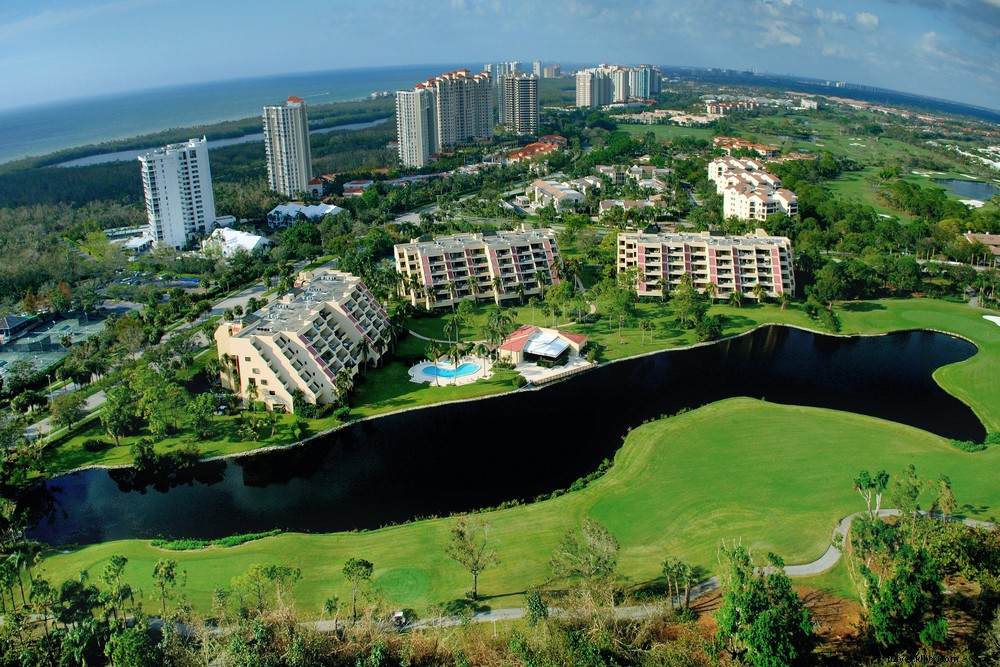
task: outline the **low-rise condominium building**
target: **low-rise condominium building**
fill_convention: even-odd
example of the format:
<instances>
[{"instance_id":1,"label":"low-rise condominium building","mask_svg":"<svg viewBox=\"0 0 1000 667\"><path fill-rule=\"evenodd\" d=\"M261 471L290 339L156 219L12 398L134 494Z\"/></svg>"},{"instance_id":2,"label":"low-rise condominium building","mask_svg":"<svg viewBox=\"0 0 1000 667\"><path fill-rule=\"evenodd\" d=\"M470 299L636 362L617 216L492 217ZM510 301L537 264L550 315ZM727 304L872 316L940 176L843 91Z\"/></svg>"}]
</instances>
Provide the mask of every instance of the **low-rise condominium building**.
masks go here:
<instances>
[{"instance_id":1,"label":"low-rise condominium building","mask_svg":"<svg viewBox=\"0 0 1000 667\"><path fill-rule=\"evenodd\" d=\"M755 285L760 284L768 296L775 297L785 292L793 293L795 288L791 241L787 238L770 236L761 228L754 233L738 236L722 236L709 233L666 233L652 234L624 232L618 234L617 270L621 273L635 266L638 272L637 292L639 296L659 296L679 287L685 275L689 277L694 288L703 293L714 291L714 296L722 298L735 292L753 297Z\"/></svg>"},{"instance_id":2,"label":"low-rise condominium building","mask_svg":"<svg viewBox=\"0 0 1000 667\"><path fill-rule=\"evenodd\" d=\"M550 229L533 230L525 224L518 232L499 231L494 233L459 234L419 240L394 246L395 268L403 277L398 291L413 304L428 308L449 306L463 299L493 299L496 303L538 294L547 287L558 282L556 266L561 261L554 231Z\"/></svg>"},{"instance_id":3,"label":"low-rise condominium building","mask_svg":"<svg viewBox=\"0 0 1000 667\"><path fill-rule=\"evenodd\" d=\"M350 274L321 267L314 271L300 274L295 288L261 310L244 316L240 322L227 322L218 327L214 335L222 368L222 382L248 401L262 401L271 409L296 410L295 397L315 405L336 402L339 397L338 373L353 379L363 364L376 362L385 351L389 333L389 322L386 312L360 279Z\"/></svg>"},{"instance_id":4,"label":"low-rise condominium building","mask_svg":"<svg viewBox=\"0 0 1000 667\"><path fill-rule=\"evenodd\" d=\"M762 163L755 160L726 157L713 160L708 166L708 176L716 185L717 193L723 195L723 213L725 217L735 217L741 220L754 220L763 222L771 215L780 211L790 216L798 215L798 202L795 194L782 186L780 179L766 171Z\"/></svg>"}]
</instances>

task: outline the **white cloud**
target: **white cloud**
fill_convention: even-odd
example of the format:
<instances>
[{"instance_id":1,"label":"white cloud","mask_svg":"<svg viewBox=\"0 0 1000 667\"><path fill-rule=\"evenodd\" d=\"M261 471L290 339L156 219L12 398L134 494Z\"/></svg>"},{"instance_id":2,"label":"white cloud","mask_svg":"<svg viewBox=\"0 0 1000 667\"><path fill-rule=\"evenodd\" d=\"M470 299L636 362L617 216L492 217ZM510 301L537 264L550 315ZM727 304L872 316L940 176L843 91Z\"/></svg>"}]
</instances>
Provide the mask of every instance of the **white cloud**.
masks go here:
<instances>
[{"instance_id":1,"label":"white cloud","mask_svg":"<svg viewBox=\"0 0 1000 667\"><path fill-rule=\"evenodd\" d=\"M855 20L860 29L872 31L877 30L879 26L879 17L876 15L869 12L860 12L855 15Z\"/></svg>"},{"instance_id":2,"label":"white cloud","mask_svg":"<svg viewBox=\"0 0 1000 667\"><path fill-rule=\"evenodd\" d=\"M0 40L14 39L34 33L46 31L69 24L75 24L96 17L117 14L157 3L157 0L119 0L101 5L62 10L46 10L19 20L0 25Z\"/></svg>"},{"instance_id":3,"label":"white cloud","mask_svg":"<svg viewBox=\"0 0 1000 667\"><path fill-rule=\"evenodd\" d=\"M828 23L834 25L841 25L846 24L846 16L843 12L833 11L828 12L816 7L814 13L816 18L825 23Z\"/></svg>"},{"instance_id":4,"label":"white cloud","mask_svg":"<svg viewBox=\"0 0 1000 667\"><path fill-rule=\"evenodd\" d=\"M789 46L796 46L800 45L802 41L801 37L791 32L790 24L786 21L760 21L756 24L767 32L759 35L759 41L756 45L760 48L776 45Z\"/></svg>"}]
</instances>

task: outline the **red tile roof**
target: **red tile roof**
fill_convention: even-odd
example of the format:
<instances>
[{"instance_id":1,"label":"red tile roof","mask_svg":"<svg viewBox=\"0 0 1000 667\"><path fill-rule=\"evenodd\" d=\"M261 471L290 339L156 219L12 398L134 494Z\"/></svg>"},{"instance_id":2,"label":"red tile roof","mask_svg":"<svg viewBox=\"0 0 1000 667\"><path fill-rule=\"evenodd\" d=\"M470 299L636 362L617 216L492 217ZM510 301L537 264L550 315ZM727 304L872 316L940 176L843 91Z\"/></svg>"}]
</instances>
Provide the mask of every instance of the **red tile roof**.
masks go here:
<instances>
[{"instance_id":1,"label":"red tile roof","mask_svg":"<svg viewBox=\"0 0 1000 667\"><path fill-rule=\"evenodd\" d=\"M304 99L303 99L293 95L288 97L288 102L295 103L301 103L305 101Z\"/></svg>"}]
</instances>

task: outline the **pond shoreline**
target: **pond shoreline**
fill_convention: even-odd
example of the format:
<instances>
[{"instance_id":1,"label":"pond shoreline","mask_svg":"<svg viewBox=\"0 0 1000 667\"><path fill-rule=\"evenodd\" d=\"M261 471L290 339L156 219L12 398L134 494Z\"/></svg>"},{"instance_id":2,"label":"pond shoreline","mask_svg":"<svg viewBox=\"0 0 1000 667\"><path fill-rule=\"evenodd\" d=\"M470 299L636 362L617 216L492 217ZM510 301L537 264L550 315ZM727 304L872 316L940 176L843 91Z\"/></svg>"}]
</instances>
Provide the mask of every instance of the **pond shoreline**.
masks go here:
<instances>
[{"instance_id":1,"label":"pond shoreline","mask_svg":"<svg viewBox=\"0 0 1000 667\"><path fill-rule=\"evenodd\" d=\"M526 385L520 388L472 398L448 400L429 404L408 407L359 418L331 427L301 440L283 444L271 445L246 451L201 458L199 463L235 460L303 447L319 439L324 438L345 428L383 418L430 408L476 402L518 393L540 391L578 377L584 373L573 373L538 386ZM784 327L812 334L840 338L875 338L904 333L923 332L940 334L968 342L976 348L976 353L960 364L971 360L981 352L980 347L972 339L953 332L926 327L915 327L877 333L865 334L861 333L849 334L825 332L798 325L779 323L762 323L742 332L714 340L656 350L602 362L593 366L588 371L619 363L677 351L682 351L706 347L748 336L762 329L772 327ZM75 473L96 470L125 470L134 468L132 464L114 465L91 464L63 471L42 481L49 481ZM943 388L950 395L955 396Z\"/></svg>"}]
</instances>

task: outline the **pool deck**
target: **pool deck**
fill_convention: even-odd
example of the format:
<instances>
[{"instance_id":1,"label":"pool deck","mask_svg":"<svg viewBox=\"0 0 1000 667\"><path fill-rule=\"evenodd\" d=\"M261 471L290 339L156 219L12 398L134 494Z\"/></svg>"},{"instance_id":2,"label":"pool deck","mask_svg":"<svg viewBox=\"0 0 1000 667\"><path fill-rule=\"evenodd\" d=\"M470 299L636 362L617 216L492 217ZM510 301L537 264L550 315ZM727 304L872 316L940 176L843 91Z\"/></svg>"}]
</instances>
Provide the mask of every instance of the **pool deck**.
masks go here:
<instances>
[{"instance_id":1,"label":"pool deck","mask_svg":"<svg viewBox=\"0 0 1000 667\"><path fill-rule=\"evenodd\" d=\"M481 379L492 377L492 361L487 358L482 358L466 355L459 361L458 367L465 363L474 363L480 368L473 373L453 378L439 377L428 374L425 370L435 365L428 361L422 362L409 369L410 381L416 383L428 383L434 386L460 386L473 383ZM450 362L438 360L438 365L443 368L448 369L456 368Z\"/></svg>"},{"instance_id":2,"label":"pool deck","mask_svg":"<svg viewBox=\"0 0 1000 667\"><path fill-rule=\"evenodd\" d=\"M585 369L597 366L580 356L575 356L565 365L552 368L545 368L538 365L534 362L527 362L517 365L514 369L533 385L541 385L553 381L562 376L572 375Z\"/></svg>"}]
</instances>

